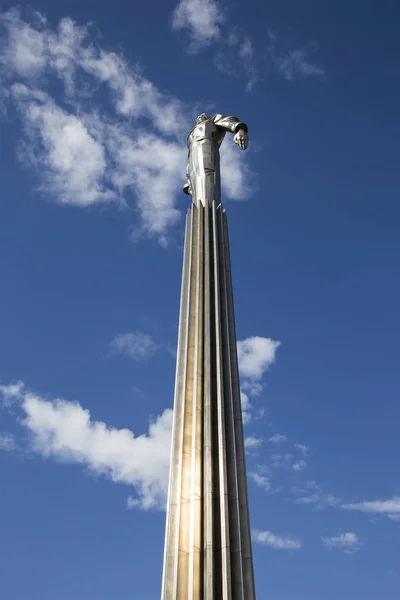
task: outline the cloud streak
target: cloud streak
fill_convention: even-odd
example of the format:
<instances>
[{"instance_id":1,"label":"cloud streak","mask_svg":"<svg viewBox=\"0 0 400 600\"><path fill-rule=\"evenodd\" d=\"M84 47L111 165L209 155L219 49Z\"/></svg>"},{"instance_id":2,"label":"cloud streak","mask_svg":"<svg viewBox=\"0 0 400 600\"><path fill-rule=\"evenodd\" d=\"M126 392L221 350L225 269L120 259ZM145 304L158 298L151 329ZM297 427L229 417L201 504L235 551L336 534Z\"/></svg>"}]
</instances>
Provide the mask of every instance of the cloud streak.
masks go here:
<instances>
[{"instance_id":1,"label":"cloud streak","mask_svg":"<svg viewBox=\"0 0 400 600\"><path fill-rule=\"evenodd\" d=\"M58 398L50 401L26 389L23 384L16 386L4 386L0 391L14 397L19 404L23 414L21 422L29 434L30 446L33 452L46 459L54 459L60 462L76 463L86 467L90 472L104 476L113 481L135 487L136 495L128 501L128 506L138 506L146 510L153 508L164 508L167 492L172 421L172 410L167 409L157 419L150 423L148 433L136 436L128 429L118 429L107 426L104 422L93 420L89 411L77 403Z\"/></svg>"},{"instance_id":2,"label":"cloud streak","mask_svg":"<svg viewBox=\"0 0 400 600\"><path fill-rule=\"evenodd\" d=\"M326 508L338 508L341 504L342 500L332 494L324 492L321 488L315 481L306 481L305 489L295 490L300 496L294 501L298 504L310 505L315 509L320 510Z\"/></svg>"},{"instance_id":3,"label":"cloud streak","mask_svg":"<svg viewBox=\"0 0 400 600\"><path fill-rule=\"evenodd\" d=\"M263 439L258 437L252 436L246 436L244 442L245 448L248 450L255 450L259 448L262 444L263 443Z\"/></svg>"},{"instance_id":4,"label":"cloud streak","mask_svg":"<svg viewBox=\"0 0 400 600\"><path fill-rule=\"evenodd\" d=\"M239 370L241 378L241 396L243 420L245 424L250 422L252 418L251 411L252 407L249 396L258 396L261 392L263 387L261 381L264 374L275 360L276 352L281 343L268 338L258 336L253 336L239 341L237 343L238 358Z\"/></svg>"},{"instance_id":5,"label":"cloud streak","mask_svg":"<svg viewBox=\"0 0 400 600\"><path fill-rule=\"evenodd\" d=\"M347 533L342 533L336 536L328 537L322 537L321 539L324 546L329 549L339 549L346 553L352 553L357 551L360 547L360 543L357 535L353 532L345 532Z\"/></svg>"},{"instance_id":6,"label":"cloud streak","mask_svg":"<svg viewBox=\"0 0 400 600\"><path fill-rule=\"evenodd\" d=\"M172 28L176 30L185 30L189 37L189 53L195 53L213 44L217 47L213 62L216 68L221 72L241 78L245 81L245 90L249 93L257 82L268 77L274 73L282 77L289 82L312 77L325 78L324 69L313 63L310 57L316 49L316 43L311 43L297 47L287 49L283 40L272 30L268 30L268 44L262 49L256 48L248 34L242 27L229 23L220 3L213 0L180 0L173 12L172 19Z\"/></svg>"},{"instance_id":7,"label":"cloud streak","mask_svg":"<svg viewBox=\"0 0 400 600\"><path fill-rule=\"evenodd\" d=\"M180 0L173 13L172 26L175 30L183 29L188 31L190 42L189 51L196 52L209 45L213 42L219 39L221 33L220 26L224 19L220 6L215 0Z\"/></svg>"},{"instance_id":8,"label":"cloud streak","mask_svg":"<svg viewBox=\"0 0 400 600\"><path fill-rule=\"evenodd\" d=\"M8 452L10 452L16 450L17 446L15 438L15 435L10 433L4 432L0 432L0 451L2 450Z\"/></svg>"},{"instance_id":9,"label":"cloud streak","mask_svg":"<svg viewBox=\"0 0 400 600\"><path fill-rule=\"evenodd\" d=\"M259 487L265 491L270 491L271 487L271 483L269 475L264 474L255 472L249 472L248 476L250 480L251 480Z\"/></svg>"},{"instance_id":10,"label":"cloud streak","mask_svg":"<svg viewBox=\"0 0 400 600\"><path fill-rule=\"evenodd\" d=\"M347 510L356 511L365 513L385 515L392 520L400 520L400 497L396 496L386 500L364 501L356 503L341 504L341 507Z\"/></svg>"},{"instance_id":11,"label":"cloud streak","mask_svg":"<svg viewBox=\"0 0 400 600\"><path fill-rule=\"evenodd\" d=\"M276 446L281 444L287 441L287 439L286 435L281 434L277 433L278 434L275 434L269 438L269 442Z\"/></svg>"},{"instance_id":12,"label":"cloud streak","mask_svg":"<svg viewBox=\"0 0 400 600\"><path fill-rule=\"evenodd\" d=\"M102 49L89 26L80 26L68 17L61 19L56 29L49 26L44 16L36 12L25 18L20 10L12 9L1 14L0 49L1 82L8 108L15 107L20 119L22 134L19 157L24 166L35 169L39 191L58 203L84 207L111 203L139 216L134 225L135 238L143 235L155 237L166 244L169 229L181 218L176 203L184 178L186 158L185 137L190 129L194 107L185 105L177 98L161 90L141 73L140 68L132 65L117 53ZM225 144L220 157L226 171L222 173L224 196L230 199L243 199L252 193L246 159L234 145ZM61 89L62 93L53 96L54 88Z\"/></svg>"},{"instance_id":13,"label":"cloud streak","mask_svg":"<svg viewBox=\"0 0 400 600\"><path fill-rule=\"evenodd\" d=\"M297 472L300 472L304 470L307 466L307 462L304 460L300 460L295 462L292 464L292 469Z\"/></svg>"},{"instance_id":14,"label":"cloud streak","mask_svg":"<svg viewBox=\"0 0 400 600\"><path fill-rule=\"evenodd\" d=\"M301 540L297 538L285 536L286 537L279 536L269 531L264 531L254 530L252 533L252 537L255 542L269 547L278 550L298 550L302 548L303 544Z\"/></svg>"},{"instance_id":15,"label":"cloud streak","mask_svg":"<svg viewBox=\"0 0 400 600\"><path fill-rule=\"evenodd\" d=\"M142 360L147 359L154 355L159 348L159 345L154 342L150 335L138 331L136 332L128 332L116 335L111 343L111 350L112 354L120 354L128 357L134 360Z\"/></svg>"}]
</instances>

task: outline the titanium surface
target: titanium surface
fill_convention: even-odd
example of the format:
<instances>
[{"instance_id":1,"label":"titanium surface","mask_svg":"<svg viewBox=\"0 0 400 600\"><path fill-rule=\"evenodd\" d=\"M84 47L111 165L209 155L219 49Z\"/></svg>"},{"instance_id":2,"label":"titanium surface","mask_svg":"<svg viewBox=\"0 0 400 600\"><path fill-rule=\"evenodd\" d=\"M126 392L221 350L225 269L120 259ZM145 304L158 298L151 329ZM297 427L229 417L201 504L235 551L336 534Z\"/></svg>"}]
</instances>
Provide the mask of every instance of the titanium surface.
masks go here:
<instances>
[{"instance_id":1,"label":"titanium surface","mask_svg":"<svg viewBox=\"0 0 400 600\"><path fill-rule=\"evenodd\" d=\"M189 167L193 204L187 213L180 308L170 473L161 600L255 600L255 594L243 432L228 234L226 213L219 201L219 171L218 148L225 134L225 129L217 130L215 123L205 123L203 118L202 123L212 134L197 131L189 149ZM246 137L240 141L247 147L247 127L233 117L224 118L231 132L242 131ZM202 169L202 162L210 156L205 149L214 147L214 164L209 173Z\"/></svg>"},{"instance_id":2,"label":"titanium surface","mask_svg":"<svg viewBox=\"0 0 400 600\"><path fill-rule=\"evenodd\" d=\"M227 131L235 134L234 141L243 150L247 149L248 144L247 131L247 125L235 117L218 114L211 118L204 113L196 119L196 125L189 134L187 141L188 150L187 183L184 187L184 192L192 195L194 204L198 205L200 201L205 206L209 205L214 199L218 205L220 201L220 183L219 150Z\"/></svg>"}]
</instances>

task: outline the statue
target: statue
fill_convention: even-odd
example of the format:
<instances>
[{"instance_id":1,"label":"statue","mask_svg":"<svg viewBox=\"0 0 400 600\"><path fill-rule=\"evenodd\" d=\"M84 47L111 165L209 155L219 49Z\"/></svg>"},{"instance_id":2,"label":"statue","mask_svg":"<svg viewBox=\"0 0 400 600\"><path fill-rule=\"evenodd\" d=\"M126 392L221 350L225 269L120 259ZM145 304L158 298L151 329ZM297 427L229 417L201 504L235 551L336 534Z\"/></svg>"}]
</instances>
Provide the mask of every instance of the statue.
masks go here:
<instances>
[{"instance_id":1,"label":"statue","mask_svg":"<svg viewBox=\"0 0 400 600\"><path fill-rule=\"evenodd\" d=\"M227 131L234 134L234 141L242 150L246 150L248 146L247 125L235 117L218 114L212 117L204 113L196 117L196 125L190 133L187 140L188 149L187 182L183 189L184 193L192 195L193 201L197 206L200 201L204 206L209 206L214 199L218 204L220 198L220 182L219 149Z\"/></svg>"}]
</instances>

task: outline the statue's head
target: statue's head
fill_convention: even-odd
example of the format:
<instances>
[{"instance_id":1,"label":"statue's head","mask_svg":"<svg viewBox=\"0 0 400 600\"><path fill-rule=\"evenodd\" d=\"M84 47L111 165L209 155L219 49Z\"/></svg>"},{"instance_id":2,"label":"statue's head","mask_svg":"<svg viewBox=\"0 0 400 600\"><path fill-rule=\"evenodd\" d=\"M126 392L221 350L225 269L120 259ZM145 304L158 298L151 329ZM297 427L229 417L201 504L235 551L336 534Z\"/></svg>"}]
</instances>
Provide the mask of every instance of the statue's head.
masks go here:
<instances>
[{"instance_id":1,"label":"statue's head","mask_svg":"<svg viewBox=\"0 0 400 600\"><path fill-rule=\"evenodd\" d=\"M196 119L196 125L200 124L203 121L211 118L210 116L205 113L201 113Z\"/></svg>"}]
</instances>

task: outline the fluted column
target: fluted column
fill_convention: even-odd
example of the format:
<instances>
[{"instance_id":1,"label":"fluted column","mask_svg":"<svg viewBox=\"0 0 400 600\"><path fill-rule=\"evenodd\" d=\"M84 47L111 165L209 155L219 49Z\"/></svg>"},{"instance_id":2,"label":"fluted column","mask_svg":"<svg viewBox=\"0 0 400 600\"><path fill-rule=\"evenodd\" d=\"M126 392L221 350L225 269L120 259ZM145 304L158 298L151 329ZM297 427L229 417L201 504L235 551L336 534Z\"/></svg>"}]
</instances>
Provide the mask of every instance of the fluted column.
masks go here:
<instances>
[{"instance_id":1,"label":"fluted column","mask_svg":"<svg viewBox=\"0 0 400 600\"><path fill-rule=\"evenodd\" d=\"M214 202L207 206L193 204L187 215L183 267L175 390L170 479L167 511L162 600L255 600L242 421L236 345L228 235L225 210Z\"/></svg>"}]
</instances>

